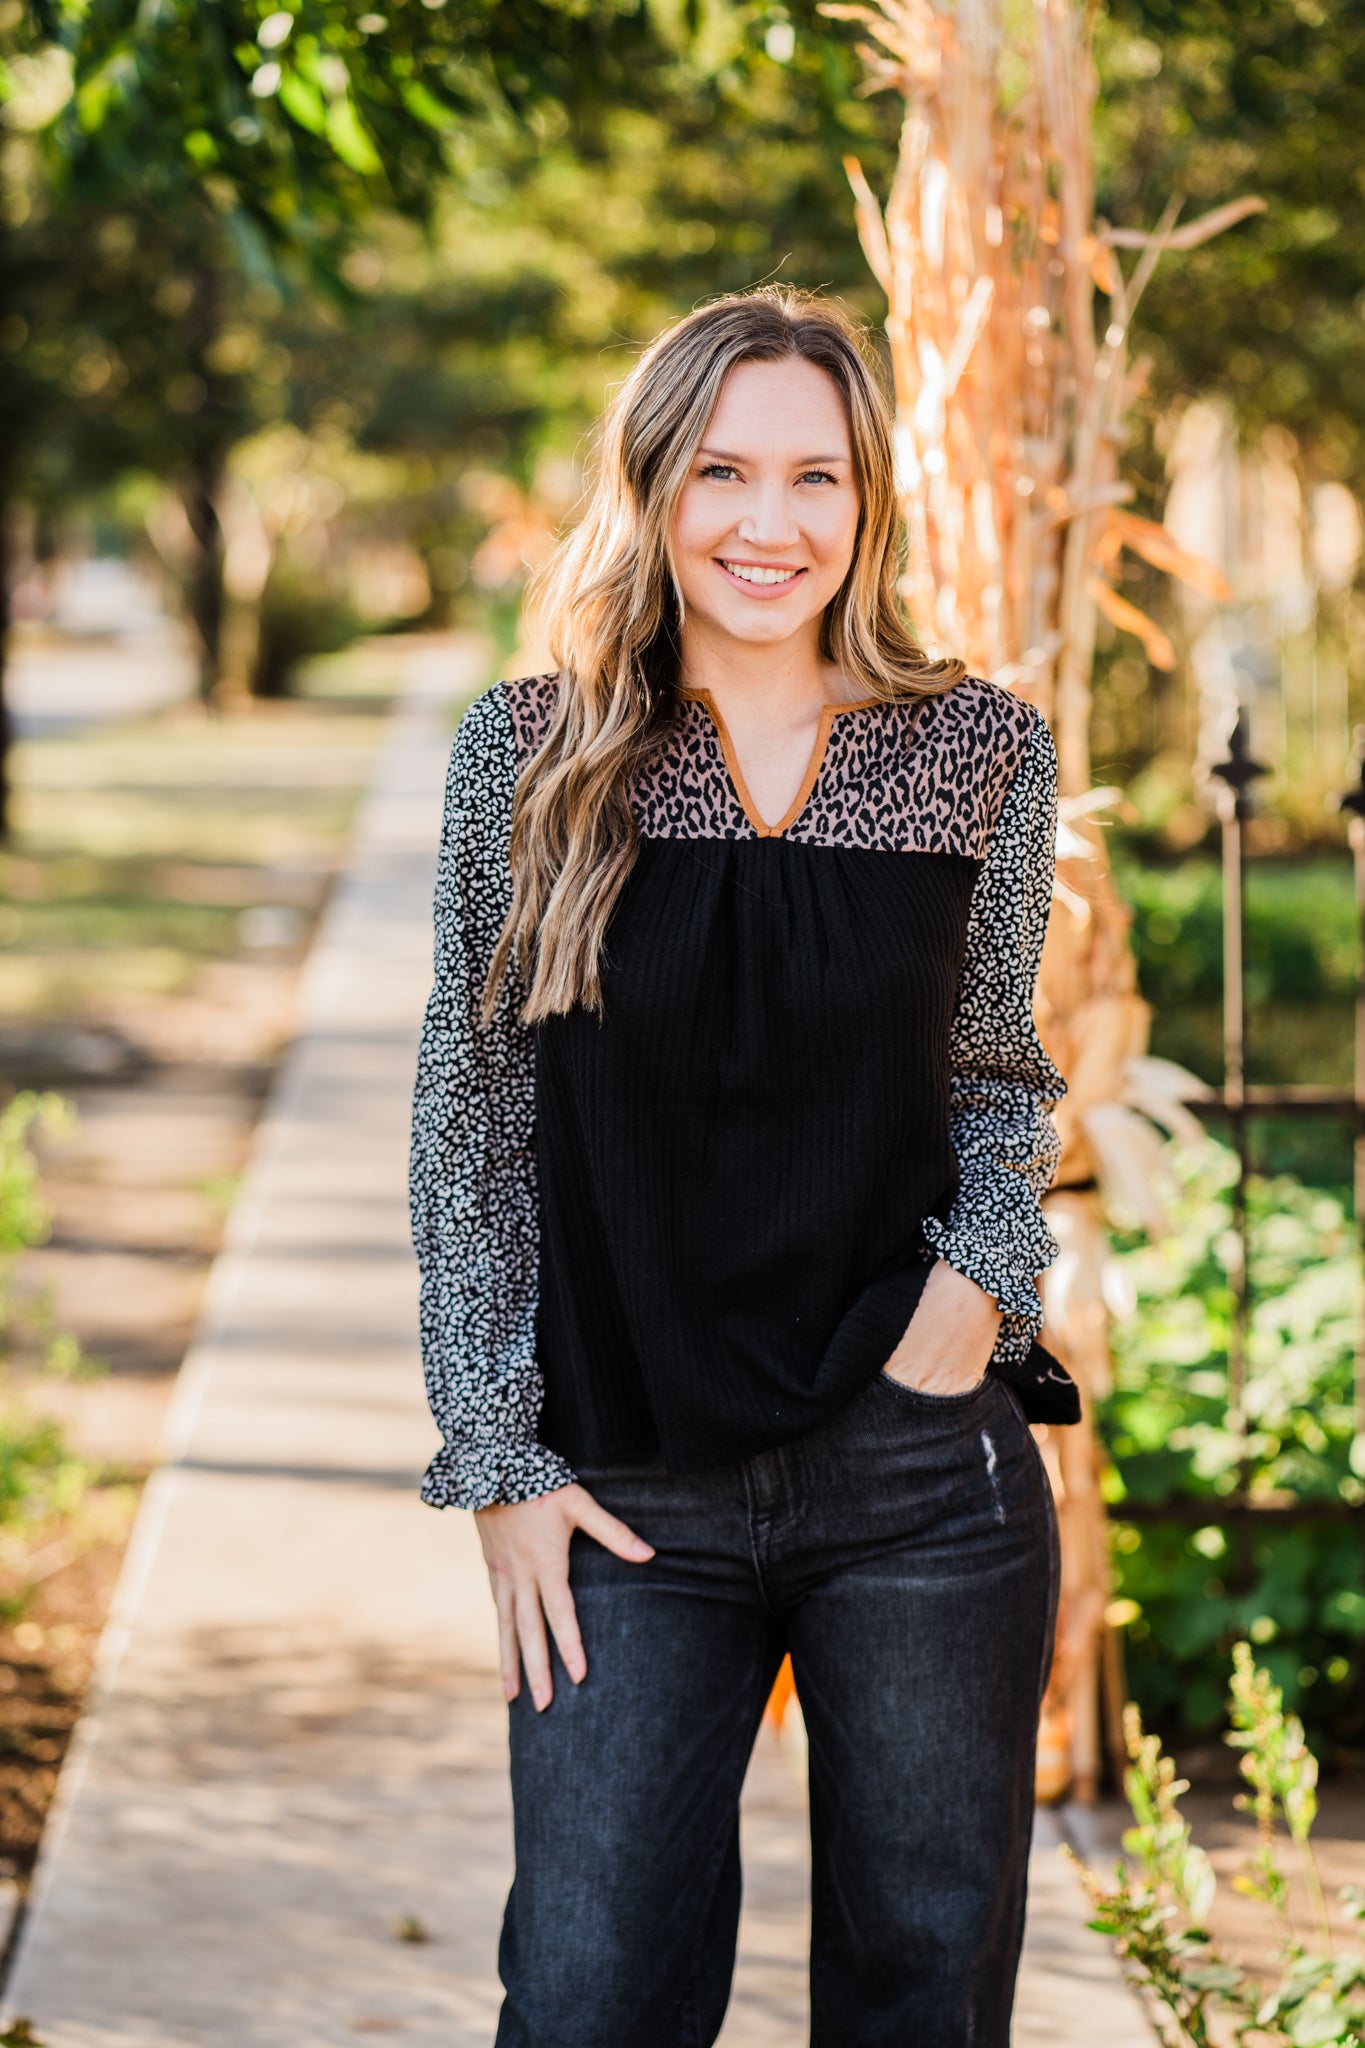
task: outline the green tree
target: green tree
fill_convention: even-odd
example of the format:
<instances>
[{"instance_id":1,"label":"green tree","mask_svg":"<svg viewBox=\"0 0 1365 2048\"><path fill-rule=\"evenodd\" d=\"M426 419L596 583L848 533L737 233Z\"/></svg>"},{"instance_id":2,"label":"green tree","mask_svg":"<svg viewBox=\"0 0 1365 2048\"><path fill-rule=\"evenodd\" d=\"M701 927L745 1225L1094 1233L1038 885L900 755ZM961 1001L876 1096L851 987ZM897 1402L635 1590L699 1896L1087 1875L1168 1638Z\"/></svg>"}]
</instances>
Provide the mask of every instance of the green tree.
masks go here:
<instances>
[{"instance_id":1,"label":"green tree","mask_svg":"<svg viewBox=\"0 0 1365 2048\"><path fill-rule=\"evenodd\" d=\"M1222 392L1246 428L1277 422L1296 434L1310 469L1345 481L1365 497L1365 353L1359 343L1365 299L1365 221L1360 146L1365 127L1365 4L1360 0L1256 0L1110 0L1099 38L1101 210L1123 225L1150 224L1171 193L1184 193L1190 216L1231 196L1254 192L1267 201L1267 212L1158 270L1142 303L1142 340L1153 356L1153 412L1191 389Z\"/></svg>"},{"instance_id":2,"label":"green tree","mask_svg":"<svg viewBox=\"0 0 1365 2048\"><path fill-rule=\"evenodd\" d=\"M5 128L0 351L26 354L0 401L7 442L0 463L0 507L42 477L55 417L76 401L89 328L137 326L156 342L156 376L170 403L142 459L165 455L177 473L200 559L190 595L206 695L217 681L222 615L222 540L217 503L227 451L247 423L224 341L238 291L289 266L321 290L335 289L340 252L381 206L427 220L446 177L468 171L476 134L535 123L555 108L591 138L600 104L667 93L687 27L628 0L582 7L573 0L460 0L435 7L396 0L382 12L360 12L347 1L166 0L150 11L133 0L0 0L0 96ZM103 229L106 268L124 237L127 287L90 303L87 250L92 230ZM186 293L131 297L161 250ZM0 711L0 825L5 809L7 729ZM0 633L8 610L0 571Z\"/></svg>"},{"instance_id":3,"label":"green tree","mask_svg":"<svg viewBox=\"0 0 1365 2048\"><path fill-rule=\"evenodd\" d=\"M360 451L395 457L410 465L409 539L436 556L434 584L453 553L466 553L473 537L458 486L466 470L500 470L529 485L543 456L576 453L610 385L661 324L712 294L772 277L840 292L876 323L881 307L850 227L850 200L841 158L852 149L883 177L891 176L897 125L891 101L856 96L861 73L848 32L830 27L811 4L798 19L736 11L731 55L657 107L619 105L601 110L589 140L563 115L484 137L473 172L447 186L429 234L388 218L343 263L350 301L293 300L270 331L290 357L283 395L292 422L306 433L319 419L350 436Z\"/></svg>"}]
</instances>

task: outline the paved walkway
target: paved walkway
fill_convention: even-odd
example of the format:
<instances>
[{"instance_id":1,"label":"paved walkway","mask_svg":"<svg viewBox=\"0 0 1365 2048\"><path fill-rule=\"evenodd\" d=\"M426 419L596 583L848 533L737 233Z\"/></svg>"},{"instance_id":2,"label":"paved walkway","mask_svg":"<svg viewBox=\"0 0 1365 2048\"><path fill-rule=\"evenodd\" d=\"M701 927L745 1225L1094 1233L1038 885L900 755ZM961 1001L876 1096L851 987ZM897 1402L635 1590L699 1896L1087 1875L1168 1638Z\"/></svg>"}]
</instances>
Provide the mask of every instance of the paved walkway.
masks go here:
<instances>
[{"instance_id":1,"label":"paved walkway","mask_svg":"<svg viewBox=\"0 0 1365 2048\"><path fill-rule=\"evenodd\" d=\"M154 619L135 632L120 637L41 635L19 628L10 651L5 680L6 697L18 736L25 738L59 735L92 724L147 715L193 699L197 684L195 664L187 630L175 621Z\"/></svg>"},{"instance_id":2,"label":"paved walkway","mask_svg":"<svg viewBox=\"0 0 1365 2048\"><path fill-rule=\"evenodd\" d=\"M50 2048L337 2048L366 2036L392 2036L416 2048L488 2048L498 1997L491 1965L510 1858L503 1726L489 1601L470 1517L422 1509L413 1488L432 1443L414 1352L415 1284L405 1213L406 1125L416 1031L428 981L430 882L450 721L446 699L476 681L443 653L415 668L306 977L300 1036L279 1080L213 1281L202 1331L182 1371L164 1464L148 1487L108 1636L102 1683L67 1766L4 2004ZM796 1759L765 1737L746 1792L747 1897L739 1973L723 2048L798 2048L803 2039L804 1811ZM1084 1930L1080 1895L1054 1848L1039 1847L1018 2048L1150 2048L1151 2036L1101 1943Z\"/></svg>"}]
</instances>

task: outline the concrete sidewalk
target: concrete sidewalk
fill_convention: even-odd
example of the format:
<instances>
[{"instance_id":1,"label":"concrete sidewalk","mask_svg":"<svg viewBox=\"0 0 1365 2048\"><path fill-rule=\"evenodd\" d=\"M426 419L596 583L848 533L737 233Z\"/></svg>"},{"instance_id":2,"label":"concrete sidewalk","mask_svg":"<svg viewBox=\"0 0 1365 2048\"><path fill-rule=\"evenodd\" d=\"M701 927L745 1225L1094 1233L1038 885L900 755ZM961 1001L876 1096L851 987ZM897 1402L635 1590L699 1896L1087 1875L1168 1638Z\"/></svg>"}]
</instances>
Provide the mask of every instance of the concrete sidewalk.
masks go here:
<instances>
[{"instance_id":1,"label":"concrete sidewalk","mask_svg":"<svg viewBox=\"0 0 1365 2048\"><path fill-rule=\"evenodd\" d=\"M415 1277L405 1221L406 1133L416 1034L428 983L430 892L452 697L478 679L443 654L415 668L307 973L298 1039L279 1080L211 1287L203 1330L182 1370L166 1458L144 1500L107 1639L100 1689L67 1765L7 1990L6 2017L26 2016L47 2048L339 2048L363 2035L392 2036L422 2048L488 2048L499 1996L492 1964L510 1857L504 1726L489 1600L470 1517L422 1509L414 1485L433 1443L415 1353ZM724 2048L798 2048L804 2037L805 1814L795 1761L765 1737L745 1797L747 1895L738 1978ZM1151 2034L1100 1941L1084 1930L1081 1896L1053 1847L1040 1847L1016 2041L1020 2048L1150 2048Z\"/></svg>"},{"instance_id":2,"label":"concrete sidewalk","mask_svg":"<svg viewBox=\"0 0 1365 2048\"><path fill-rule=\"evenodd\" d=\"M144 717L193 700L198 682L189 630L176 620L149 619L136 631L122 635L64 635L18 629L7 667L5 695L20 739L58 736L91 726Z\"/></svg>"}]
</instances>

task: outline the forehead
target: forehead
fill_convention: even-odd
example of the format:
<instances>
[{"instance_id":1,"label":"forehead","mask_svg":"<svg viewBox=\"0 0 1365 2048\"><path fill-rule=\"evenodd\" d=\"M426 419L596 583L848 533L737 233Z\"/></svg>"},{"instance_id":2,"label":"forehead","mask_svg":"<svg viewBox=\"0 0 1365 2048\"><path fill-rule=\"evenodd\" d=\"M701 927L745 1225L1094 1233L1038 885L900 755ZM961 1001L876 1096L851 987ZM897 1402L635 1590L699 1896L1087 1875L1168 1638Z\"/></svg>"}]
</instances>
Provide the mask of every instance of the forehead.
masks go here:
<instances>
[{"instance_id":1,"label":"forehead","mask_svg":"<svg viewBox=\"0 0 1365 2048\"><path fill-rule=\"evenodd\" d=\"M826 371L802 358L786 358L776 362L750 361L739 363L727 375L703 438L706 445L717 444L732 452L786 451L797 457L817 451L826 455L851 452L849 429L842 394Z\"/></svg>"}]
</instances>

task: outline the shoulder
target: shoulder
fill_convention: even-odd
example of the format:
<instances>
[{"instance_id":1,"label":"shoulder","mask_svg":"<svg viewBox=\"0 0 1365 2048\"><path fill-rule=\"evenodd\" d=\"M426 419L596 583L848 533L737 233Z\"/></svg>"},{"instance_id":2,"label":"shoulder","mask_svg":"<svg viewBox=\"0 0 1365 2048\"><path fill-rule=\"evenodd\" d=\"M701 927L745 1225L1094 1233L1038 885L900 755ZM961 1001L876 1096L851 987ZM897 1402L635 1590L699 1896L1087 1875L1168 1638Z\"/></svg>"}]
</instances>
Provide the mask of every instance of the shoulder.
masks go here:
<instances>
[{"instance_id":1,"label":"shoulder","mask_svg":"<svg viewBox=\"0 0 1365 2048\"><path fill-rule=\"evenodd\" d=\"M451 756L452 781L499 779L509 773L512 781L544 741L557 702L557 680L553 675L498 681L475 698L459 720Z\"/></svg>"},{"instance_id":2,"label":"shoulder","mask_svg":"<svg viewBox=\"0 0 1365 2048\"><path fill-rule=\"evenodd\" d=\"M544 742L557 707L559 695L559 679L556 673L501 681L488 695L500 694L507 708L513 732L518 768L524 766L536 753Z\"/></svg>"},{"instance_id":3,"label":"shoulder","mask_svg":"<svg viewBox=\"0 0 1365 2048\"><path fill-rule=\"evenodd\" d=\"M917 725L916 740L921 744L930 743L974 759L984 769L1003 769L1010 777L1020 764L1043 721L1036 709L1010 690L970 674L948 690L926 700Z\"/></svg>"},{"instance_id":4,"label":"shoulder","mask_svg":"<svg viewBox=\"0 0 1365 2048\"><path fill-rule=\"evenodd\" d=\"M1007 689L970 675L949 690L927 701L917 722L911 745L919 780L936 791L940 802L951 801L969 822L968 835L983 853L1014 790L1022 794L1041 775L1045 781L1052 761L1051 739L1045 722L1035 708Z\"/></svg>"}]
</instances>

